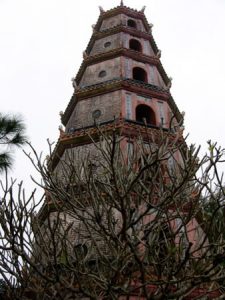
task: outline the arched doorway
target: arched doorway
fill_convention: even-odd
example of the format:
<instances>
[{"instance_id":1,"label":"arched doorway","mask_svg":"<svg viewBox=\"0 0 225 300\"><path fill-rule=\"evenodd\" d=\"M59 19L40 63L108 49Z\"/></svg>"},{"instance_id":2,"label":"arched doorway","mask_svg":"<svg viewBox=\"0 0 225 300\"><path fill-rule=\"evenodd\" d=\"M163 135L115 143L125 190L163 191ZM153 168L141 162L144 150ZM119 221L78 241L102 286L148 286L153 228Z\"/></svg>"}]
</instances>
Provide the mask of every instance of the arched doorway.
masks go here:
<instances>
[{"instance_id":1,"label":"arched doorway","mask_svg":"<svg viewBox=\"0 0 225 300\"><path fill-rule=\"evenodd\" d=\"M152 125L156 125L155 117L155 113L154 112L149 106L141 104L136 107L136 121L142 123L146 123Z\"/></svg>"},{"instance_id":2,"label":"arched doorway","mask_svg":"<svg viewBox=\"0 0 225 300\"><path fill-rule=\"evenodd\" d=\"M139 67L135 67L134 69L133 67L133 79L147 83L147 74L145 70Z\"/></svg>"}]
</instances>

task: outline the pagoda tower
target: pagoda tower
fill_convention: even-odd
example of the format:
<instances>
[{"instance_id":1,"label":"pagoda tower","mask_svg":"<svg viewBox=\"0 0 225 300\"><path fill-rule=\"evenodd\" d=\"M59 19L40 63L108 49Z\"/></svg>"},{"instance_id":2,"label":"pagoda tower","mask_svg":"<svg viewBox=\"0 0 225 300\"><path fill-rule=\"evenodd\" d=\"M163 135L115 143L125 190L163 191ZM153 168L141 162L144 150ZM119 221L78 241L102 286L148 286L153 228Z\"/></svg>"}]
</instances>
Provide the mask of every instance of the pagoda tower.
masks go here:
<instances>
[{"instance_id":1,"label":"pagoda tower","mask_svg":"<svg viewBox=\"0 0 225 300\"><path fill-rule=\"evenodd\" d=\"M144 15L144 8L140 12L125 6L122 0L120 5L107 11L100 7L100 14L96 24L93 27L93 33L85 51L83 52L83 60L76 77L72 79L74 92L64 113L61 113L61 120L65 129L60 125L60 135L54 150L48 160L48 175L50 176L50 187L46 185L46 200L39 213L39 219L46 225L46 234L42 232L44 243L48 245L46 258L41 257L47 262L52 260L52 253L56 255L52 270L62 265L65 267L69 264L68 273L76 275L71 282L76 288L89 278L86 283L87 295L96 296L90 299L112 299L102 297L104 290L105 295L110 296L112 282L116 283L118 288L128 289L132 287L136 296L128 299L151 299L138 297L145 290L144 295L154 292L160 280L162 286L162 298L155 299L165 299L175 264L178 265L177 272L185 276L186 270L189 270L189 260L185 258L191 256L194 259L202 254L200 245L205 247L207 239L195 216L196 186L192 184L193 174L195 174L196 156L191 162L192 173L179 176L185 179L176 190L177 164L179 164L180 175L183 171L183 163L189 154L183 136L183 118L170 93L171 78L168 77L160 61L161 52L154 41L151 26ZM119 146L123 149L127 160L123 160L125 167L129 166L129 148L135 153L139 136L142 138L142 147L152 144L156 154L160 147L160 139L163 140L165 155L162 160L158 160L158 172L154 174L154 170L149 177L140 177L138 189L128 189L126 175L120 178L122 183L119 187L112 183L110 175L106 181L98 181L96 185L94 175L90 181L82 181L82 177L78 173L82 173L82 168L79 169L79 163L87 158L88 163L92 162L90 167L98 167L95 164L98 161L98 144L101 144L102 132L112 136L112 132L119 132ZM48 236L50 227L51 234L59 232L58 238L54 237L54 251L50 251L52 246L44 236ZM132 170L134 174L141 170L139 156ZM98 272L103 261L104 281ZM172 153L167 149L170 144L174 146ZM114 291L118 295L124 295L119 289ZM73 163L74 173L68 171ZM127 188L126 196L119 194ZM68 225L65 234L60 230ZM74 179L78 174L79 180L75 182ZM88 185L94 177L93 185ZM142 270L144 268L147 273L144 276ZM140 282L144 288L139 289ZM133 246L132 241L138 242ZM92 192L92 188L98 187ZM38 243L41 249L42 243ZM114 269L110 265L114 263Z\"/></svg>"},{"instance_id":2,"label":"pagoda tower","mask_svg":"<svg viewBox=\"0 0 225 300\"><path fill-rule=\"evenodd\" d=\"M65 112L61 114L61 119L66 131L60 130L60 137L54 152L54 156L51 166L54 170L59 161L65 154L68 148L78 147L86 150L93 148L87 134L93 134L96 123L107 128L116 122L118 126L122 127L124 136L136 135L143 127L147 127L152 135L157 135L161 131L178 131L183 119L170 93L171 80L167 75L160 61L161 52L155 43L152 33L152 24L149 24L144 14L144 8L140 11L124 6L122 0L120 5L105 12L100 6L100 15L96 23L93 27L93 33L86 49L83 53L83 61L77 74L73 81L74 92Z\"/></svg>"}]
</instances>

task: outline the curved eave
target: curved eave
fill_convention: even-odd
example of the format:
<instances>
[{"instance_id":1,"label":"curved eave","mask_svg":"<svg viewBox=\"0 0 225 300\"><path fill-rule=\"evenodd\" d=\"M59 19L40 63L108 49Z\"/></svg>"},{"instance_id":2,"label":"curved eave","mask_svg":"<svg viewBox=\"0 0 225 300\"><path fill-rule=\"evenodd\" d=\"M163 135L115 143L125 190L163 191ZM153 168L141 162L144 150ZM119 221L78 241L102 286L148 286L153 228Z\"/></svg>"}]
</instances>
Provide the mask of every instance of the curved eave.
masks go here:
<instances>
[{"instance_id":1,"label":"curved eave","mask_svg":"<svg viewBox=\"0 0 225 300\"><path fill-rule=\"evenodd\" d=\"M157 97L163 100L167 100L168 99L170 95L169 91L154 85L135 80L127 78L116 78L111 80L85 87L77 91L76 94L77 98L82 99L87 98L101 94L107 93L112 91L125 88L124 89L138 93L154 97Z\"/></svg>"},{"instance_id":2,"label":"curved eave","mask_svg":"<svg viewBox=\"0 0 225 300\"><path fill-rule=\"evenodd\" d=\"M107 52L101 53L91 56L89 56L85 59L84 59L82 63L75 79L77 84L79 84L85 71L88 66L104 61L115 58L121 56L123 56L128 57L140 62L145 63L156 65L161 76L165 83L167 85L170 81L158 57L153 56L149 56L142 53L130 49L124 48L118 48Z\"/></svg>"},{"instance_id":3,"label":"curved eave","mask_svg":"<svg viewBox=\"0 0 225 300\"><path fill-rule=\"evenodd\" d=\"M143 32L124 25L118 25L111 28L101 31L97 31L92 35L90 40L86 49L86 52L89 54L96 40L109 36L116 33L123 32L130 34L133 36L146 39L147 40L149 40L153 49L154 53L157 53L159 50L155 41L151 33Z\"/></svg>"},{"instance_id":4,"label":"curved eave","mask_svg":"<svg viewBox=\"0 0 225 300\"><path fill-rule=\"evenodd\" d=\"M71 115L76 104L79 100L92 97L110 92L117 90L123 89L140 94L160 99L169 101L170 95L169 91L154 85L126 78L117 78L110 80L106 81L79 89L76 92L72 97L61 119L61 121L65 127ZM177 110L179 109L174 106Z\"/></svg>"},{"instance_id":5,"label":"curved eave","mask_svg":"<svg viewBox=\"0 0 225 300\"><path fill-rule=\"evenodd\" d=\"M70 134L65 133L62 135L60 137L53 152L52 156L48 164L48 168L53 172L63 154L66 149L73 148L77 146L81 146L93 142L93 138L97 142L102 132L110 132L115 129L118 130L119 134L123 136L136 137L140 135L148 137L148 139L154 137L154 142L156 137L161 138L165 136L169 138L174 142L174 138L177 137L177 142L185 146L186 148L186 144L182 136L177 136L177 133L170 132L166 129L161 129L154 126L146 127L147 126L137 124L136 122L123 119L118 119L116 120L110 120L104 124L100 125L100 130L98 127L90 126L86 128L82 128L75 131L74 133Z\"/></svg>"}]
</instances>

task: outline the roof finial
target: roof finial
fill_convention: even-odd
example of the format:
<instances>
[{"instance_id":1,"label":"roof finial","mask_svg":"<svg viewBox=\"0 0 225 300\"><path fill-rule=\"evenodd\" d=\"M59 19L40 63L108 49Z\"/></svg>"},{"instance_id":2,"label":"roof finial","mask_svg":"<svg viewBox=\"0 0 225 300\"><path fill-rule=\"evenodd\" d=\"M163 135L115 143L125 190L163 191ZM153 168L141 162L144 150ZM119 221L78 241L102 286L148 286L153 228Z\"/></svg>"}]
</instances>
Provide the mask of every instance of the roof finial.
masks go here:
<instances>
[{"instance_id":1,"label":"roof finial","mask_svg":"<svg viewBox=\"0 0 225 300\"><path fill-rule=\"evenodd\" d=\"M156 53L157 58L161 58L161 50L158 50L157 55Z\"/></svg>"},{"instance_id":2,"label":"roof finial","mask_svg":"<svg viewBox=\"0 0 225 300\"><path fill-rule=\"evenodd\" d=\"M87 50L83 51L83 59L86 59L88 56L87 52L85 51Z\"/></svg>"},{"instance_id":3,"label":"roof finial","mask_svg":"<svg viewBox=\"0 0 225 300\"><path fill-rule=\"evenodd\" d=\"M172 86L172 77L169 77L169 80L167 84L166 89L169 90Z\"/></svg>"},{"instance_id":4,"label":"roof finial","mask_svg":"<svg viewBox=\"0 0 225 300\"><path fill-rule=\"evenodd\" d=\"M120 6L124 6L123 0L121 0L120 5Z\"/></svg>"},{"instance_id":5,"label":"roof finial","mask_svg":"<svg viewBox=\"0 0 225 300\"><path fill-rule=\"evenodd\" d=\"M99 9L101 14L105 12L103 8L101 7L103 6L99 6Z\"/></svg>"},{"instance_id":6,"label":"roof finial","mask_svg":"<svg viewBox=\"0 0 225 300\"><path fill-rule=\"evenodd\" d=\"M96 24L93 24L92 27L93 32L97 31L96 30L95 28Z\"/></svg>"},{"instance_id":7,"label":"roof finial","mask_svg":"<svg viewBox=\"0 0 225 300\"><path fill-rule=\"evenodd\" d=\"M146 9L146 6L143 6L140 12L144 13L145 9Z\"/></svg>"},{"instance_id":8,"label":"roof finial","mask_svg":"<svg viewBox=\"0 0 225 300\"><path fill-rule=\"evenodd\" d=\"M77 88L77 84L75 79L74 76L71 80L73 88L76 89Z\"/></svg>"}]
</instances>

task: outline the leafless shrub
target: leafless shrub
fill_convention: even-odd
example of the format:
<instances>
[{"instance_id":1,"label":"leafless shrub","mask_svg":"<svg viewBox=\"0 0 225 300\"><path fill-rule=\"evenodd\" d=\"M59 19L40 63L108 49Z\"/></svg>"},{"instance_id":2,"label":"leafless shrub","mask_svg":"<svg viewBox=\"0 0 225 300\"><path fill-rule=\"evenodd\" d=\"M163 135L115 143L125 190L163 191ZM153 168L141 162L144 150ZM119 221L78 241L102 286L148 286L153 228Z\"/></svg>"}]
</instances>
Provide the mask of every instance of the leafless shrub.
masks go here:
<instances>
[{"instance_id":1,"label":"leafless shrub","mask_svg":"<svg viewBox=\"0 0 225 300\"><path fill-rule=\"evenodd\" d=\"M27 199L21 184L15 189L15 182L5 181L2 185L0 215L0 246L1 252L0 273L5 282L7 289L3 297L10 299L128 299L131 295L148 299L199 299L207 295L212 298L221 298L224 282L224 245L224 191L222 179L218 171L218 166L224 159L224 151L209 141L209 154L198 160L198 150L193 145L188 149L184 143L161 132L156 141L151 135L141 136L132 139L122 137L115 130L109 135L99 129L100 139L91 140L91 148L81 152L78 147L69 149L60 159L56 167L52 168L56 153L51 152L48 161L44 160L33 149L33 155L28 156L42 177L42 183L36 183L44 189L44 196L37 204L34 200L34 193ZM42 207L36 211L41 201Z\"/></svg>"}]
</instances>

